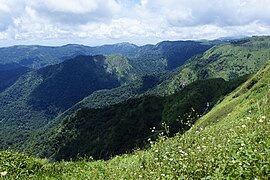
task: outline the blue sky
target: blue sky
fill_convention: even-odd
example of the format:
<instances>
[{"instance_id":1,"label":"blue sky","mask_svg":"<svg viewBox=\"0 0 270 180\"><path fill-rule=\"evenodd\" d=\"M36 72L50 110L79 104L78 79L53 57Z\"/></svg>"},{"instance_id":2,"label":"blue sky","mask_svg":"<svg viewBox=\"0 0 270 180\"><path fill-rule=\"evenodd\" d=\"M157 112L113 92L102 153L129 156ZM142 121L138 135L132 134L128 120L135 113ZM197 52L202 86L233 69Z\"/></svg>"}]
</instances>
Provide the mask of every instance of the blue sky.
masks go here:
<instances>
[{"instance_id":1,"label":"blue sky","mask_svg":"<svg viewBox=\"0 0 270 180\"><path fill-rule=\"evenodd\" d=\"M156 43L163 40L184 40L191 39L195 40L204 39L215 39L220 37L237 36L268 35L270 32L270 0L7 0L0 0L0 46L7 46L19 44L63 45L61 44L75 43L89 45L97 45L121 42L131 42L140 45L150 43Z\"/></svg>"}]
</instances>

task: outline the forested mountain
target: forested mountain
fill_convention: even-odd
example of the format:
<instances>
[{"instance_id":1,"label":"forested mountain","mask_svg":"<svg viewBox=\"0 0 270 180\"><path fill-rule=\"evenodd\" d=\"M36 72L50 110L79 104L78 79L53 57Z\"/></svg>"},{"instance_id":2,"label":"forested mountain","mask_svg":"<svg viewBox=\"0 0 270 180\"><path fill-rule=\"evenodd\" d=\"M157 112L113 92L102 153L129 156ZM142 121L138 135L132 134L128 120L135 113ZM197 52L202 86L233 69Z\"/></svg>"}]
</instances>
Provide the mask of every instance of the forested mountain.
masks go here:
<instances>
[{"instance_id":1,"label":"forested mountain","mask_svg":"<svg viewBox=\"0 0 270 180\"><path fill-rule=\"evenodd\" d=\"M72 109L73 113L77 108L89 107L91 108L102 107L121 102L131 98L144 96L144 94L159 95L168 95L177 92L190 83L199 80L210 78L222 78L226 80L257 72L260 68L270 57L270 37L253 37L237 40L229 41L219 45L215 46L204 53L193 57L187 61L184 65L170 72L161 74L154 74L150 76L143 76L143 78L121 87L115 89L107 90L97 91L88 97L85 98L74 107ZM144 87L149 86L148 89Z\"/></svg>"},{"instance_id":2,"label":"forested mountain","mask_svg":"<svg viewBox=\"0 0 270 180\"><path fill-rule=\"evenodd\" d=\"M137 81L137 83L119 87L117 89L97 91L77 104L65 114L72 114L77 109L86 107L95 108L99 107L112 108L117 105L111 107L108 105L123 102L123 107L129 107L123 101L128 100L128 102L132 102L131 98L139 97L144 98L143 94L159 95L176 94L168 97L167 106L165 106L163 101L157 101L156 104L160 104L159 108L154 110L151 114L157 114L153 119L159 120L154 122L156 127L160 126L161 119L165 121L172 127L171 131L174 133L181 129L182 124L175 120L181 118L185 120L186 113L193 107L201 114L205 108L207 101L211 106L217 102L209 100L209 96L215 100L226 92L213 88L212 85L224 88L221 82L217 81L208 82L204 84L204 82L199 82L210 89L193 86L188 86L189 83L202 79L214 78L222 78L226 80L233 79L243 75L255 73L270 57L268 44L269 42L269 37L255 37L238 40L233 40L214 47L202 54L192 58L185 64L177 69L170 75L165 80L154 76L144 78L150 86L143 91L139 91L143 86L143 81ZM74 117L74 121L84 119L84 121L93 124L104 117L111 117L104 122L115 119L115 123L126 118L120 116L128 113L131 108L124 109L124 111L114 109L108 112L119 112L114 119L114 114L106 115L107 110L103 109L99 110L88 110L91 112L95 112L96 116L86 110L79 110L79 115ZM84 154L88 152L83 145L88 144L80 141L73 136L74 141L82 144L82 151L71 151L67 146L63 147L63 153L59 153L61 159L67 151L67 158L73 157L78 154ZM113 149L110 140L114 141L113 139L107 140L103 136L104 141L99 141L104 149L111 146L111 149L108 149L104 152L118 153L123 153L128 147L117 149ZM89 153L97 158L104 157L109 154L97 155L99 151L95 149L94 151L89 150ZM187 91L179 91L183 94L177 92L185 87L193 93L182 93ZM61 144L58 137L54 137L55 144ZM148 114L145 112L138 112L133 109L136 114ZM143 109L147 109L145 104L138 106ZM92 132L88 136L84 134L82 136L91 138ZM117 137L120 131L113 131ZM63 115L58 120L60 123L65 115ZM141 119L143 123L144 115L142 118L136 117L135 119ZM126 119L131 119L136 115L132 115ZM140 140L144 140L149 136L149 134ZM227 93L233 90L229 87ZM134 144L140 146L137 140ZM76 132L81 132L81 130L76 130L72 129ZM198 101L197 99L203 99L203 102ZM65 137L66 135L61 134L60 137ZM71 119L69 123L75 123ZM88 126L82 122L84 127ZM67 134L65 126L63 129ZM190 96L196 99L189 99ZM208 94L208 98L203 97ZM84 117L83 113L88 114ZM73 138L66 137L69 140ZM216 93L220 96L215 96ZM63 144L66 144L65 139ZM139 132L132 132L135 134ZM92 139L95 143L97 141ZM236 67L242 67L239 69ZM152 111L148 109L150 113ZM188 123L185 121L182 123ZM131 127L126 129L132 129ZM74 135L73 133L68 135ZM96 145L90 145L96 147Z\"/></svg>"},{"instance_id":3,"label":"forested mountain","mask_svg":"<svg viewBox=\"0 0 270 180\"><path fill-rule=\"evenodd\" d=\"M192 58L188 61L182 66L177 69L171 77L161 85L156 88L154 93L163 94L172 94L188 84L194 81L199 79L214 78L222 78L226 80L245 75L246 74L252 74L258 71L270 58L270 37L266 36L267 37L261 36L263 37L255 37L247 38L236 40L229 41L224 43L220 45L215 46L204 53L196 56Z\"/></svg>"},{"instance_id":4,"label":"forested mountain","mask_svg":"<svg viewBox=\"0 0 270 180\"><path fill-rule=\"evenodd\" d=\"M175 120L180 116L187 123L186 115L193 107L200 115L206 109L205 104L209 103L209 109L225 94L235 88L237 83L229 85L223 80L234 80L241 76L255 73L270 57L270 37L254 37L224 42L213 47L214 42L195 42L191 41L163 42L156 45L148 45L140 47L128 44L109 45L95 48L106 51L109 55L100 55L92 56L80 55L58 64L48 66L19 75L17 80L6 86L0 94L0 118L1 122L0 133L1 147L10 147L21 148L28 147L29 143L42 142L41 146L37 143L35 148L39 149L47 146L46 138L52 140L51 144L56 143L60 146L48 147L48 154L42 154L58 159L62 157L67 158L76 157L75 153L84 154L91 154L98 158L107 158L111 155L122 153L137 146L142 147L150 131L144 132L150 125L145 124L146 119L156 119L152 121L158 128L162 120L172 127L172 134L182 129L182 125ZM68 146L62 147L61 143L72 143L60 138L72 136L79 136L80 130L68 129L70 124L75 123L81 116L83 126L89 126L85 123L88 119L93 124L100 122L99 127L116 127L103 133L110 133L111 140L103 137L104 141L102 147L110 153L102 153L98 155L97 144L91 144L97 148L94 152L80 146L79 152L73 151L70 155L52 154L53 149L61 152L70 151ZM122 118L124 125L128 119L133 119L135 123L142 123L140 137L133 139L132 146L123 145L120 149L113 145L122 131L118 130ZM42 137L46 140L31 141L32 137L49 130L50 134ZM116 49L125 54L109 54ZM144 117L147 111L148 108L149 112L153 112L153 116ZM66 45L70 47L81 49L80 45ZM223 78L221 79L194 82L211 78ZM87 135L84 136L96 141L96 137ZM137 133L131 129L130 137ZM55 133L55 127L62 127ZM112 123L102 124L101 120ZM195 52L204 54L193 56ZM9 69L7 64L1 69ZM159 107L155 109L153 100ZM223 87L225 89L219 89L215 86ZM192 97L203 100L198 101ZM133 126L131 122L126 125ZM20 65L10 65L15 67ZM224 91L228 85L228 90ZM96 116L92 116L94 111Z\"/></svg>"},{"instance_id":5,"label":"forested mountain","mask_svg":"<svg viewBox=\"0 0 270 180\"><path fill-rule=\"evenodd\" d=\"M20 76L30 71L30 69L26 67L23 67L18 64L14 63L9 63L11 64L0 64L0 93L9 87L18 80Z\"/></svg>"},{"instance_id":6,"label":"forested mountain","mask_svg":"<svg viewBox=\"0 0 270 180\"><path fill-rule=\"evenodd\" d=\"M107 159L117 154L122 154L131 151L135 148L139 147L141 148L145 146L148 138L155 138L156 134L150 132L153 127L158 132L162 130L162 121L171 127L170 131L172 135L179 131L184 132L200 117L198 116L205 113L221 98L247 80L247 76L227 82L222 79L211 79L195 82L189 85L182 90L175 94L167 97L144 96L144 97L133 99L108 107L96 109L82 109L70 116L65 118L61 124L48 132L43 132L33 138L30 144L34 147L34 150L39 156L52 158L56 160L67 159L75 159L81 156L90 155L97 159Z\"/></svg>"},{"instance_id":7,"label":"forested mountain","mask_svg":"<svg viewBox=\"0 0 270 180\"><path fill-rule=\"evenodd\" d=\"M35 45L29 46L16 46L0 48L0 63L4 64L9 63L17 63L23 66L38 69L50 65L60 63L68 59L73 58L79 55L102 55L121 54L131 59L133 63L132 65L142 74L158 72L161 70L173 69L183 64L189 58L208 49L219 42L217 41L200 42L194 41L166 41L155 45L138 46L128 43L122 43L92 47L73 44L58 47L40 46Z\"/></svg>"},{"instance_id":8,"label":"forested mountain","mask_svg":"<svg viewBox=\"0 0 270 180\"><path fill-rule=\"evenodd\" d=\"M143 83L138 92L140 94L157 84L152 82L151 78L147 78L149 74L162 72L172 69L167 67L168 62L175 61L175 67L183 63L190 57L206 50L213 46L216 42L177 41L175 42L162 42L156 45L149 45L140 47L129 43L124 43L94 47L85 46L72 44L59 47L34 46L16 46L5 48L0 48L0 62L5 64L2 69L9 69L13 71L5 71L1 81L0 106L0 118L3 125L1 128L1 145L6 147L14 144L20 144L21 139L25 139L32 130L42 127L60 113L66 110L94 92L103 89L103 92L122 85L128 89L130 83L136 84L142 77ZM134 95L133 91L126 90L123 99L128 98ZM23 73L31 70L25 67L35 68L35 70L26 74ZM106 54L93 57L84 55L91 55L94 54ZM18 69L12 69L10 63L13 63L14 68L18 65ZM115 102L119 102L119 97L115 97ZM177 56L183 54L180 58ZM12 72L14 76L10 76ZM110 100L107 104L111 104ZM126 93L130 94L127 97ZM104 100L100 103L103 104ZM179 61L178 65L176 61ZM112 97L110 93L108 95Z\"/></svg>"},{"instance_id":9,"label":"forested mountain","mask_svg":"<svg viewBox=\"0 0 270 180\"><path fill-rule=\"evenodd\" d=\"M115 157L107 161L95 161L90 157L85 157L76 162L68 162L64 161L53 163L45 159L34 158L28 155L11 151L0 151L0 170L6 179L20 178L21 179L74 179L85 179L89 178L98 179L157 179L161 177L172 179L177 179L180 177L186 179L256 179L269 179L270 166L269 161L269 151L270 125L269 121L270 113L270 88L269 84L270 72L270 61L261 70L233 92L228 95L210 111L199 119L185 134L177 134L174 138L169 138L165 135L160 134L156 142L151 141L148 149L142 150L138 150L133 153ZM70 126L69 129L81 127L79 118L75 127ZM65 123L69 124L68 118ZM62 133L64 129L60 129Z\"/></svg>"},{"instance_id":10,"label":"forested mountain","mask_svg":"<svg viewBox=\"0 0 270 180\"><path fill-rule=\"evenodd\" d=\"M12 141L16 142L14 137L21 133L25 135L19 135L18 138L25 138L27 135L26 130L30 132L31 130L39 128L45 125L49 120L53 118L59 113L70 107L95 91L101 89L110 89L118 86L135 77L130 66L125 58L119 59L115 59L115 56L111 56L107 57L100 55L98 56L78 56L75 58L56 65L52 65L38 70L27 73L20 77L15 83L0 94L0 117L2 125L0 128L1 134L1 146L11 145Z\"/></svg>"}]
</instances>

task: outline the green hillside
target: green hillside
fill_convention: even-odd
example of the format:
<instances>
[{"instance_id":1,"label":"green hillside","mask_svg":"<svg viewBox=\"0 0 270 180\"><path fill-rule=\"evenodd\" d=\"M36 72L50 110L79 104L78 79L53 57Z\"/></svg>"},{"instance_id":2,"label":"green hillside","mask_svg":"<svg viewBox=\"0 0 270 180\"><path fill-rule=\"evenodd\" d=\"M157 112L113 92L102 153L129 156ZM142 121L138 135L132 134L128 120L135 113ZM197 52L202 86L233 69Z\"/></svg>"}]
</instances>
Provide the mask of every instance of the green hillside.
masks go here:
<instances>
[{"instance_id":1,"label":"green hillside","mask_svg":"<svg viewBox=\"0 0 270 180\"><path fill-rule=\"evenodd\" d=\"M213 78L222 78L226 80L245 75L246 74L252 74L257 72L270 58L270 37L267 36L265 37L262 36L230 41L213 47L201 55L196 56L192 58L182 66L177 69L172 77L160 86L155 89L160 94L172 94L180 89L184 86L198 79Z\"/></svg>"},{"instance_id":2,"label":"green hillside","mask_svg":"<svg viewBox=\"0 0 270 180\"><path fill-rule=\"evenodd\" d=\"M195 55L200 54L212 47L217 43L222 43L220 42L210 41L206 42L192 41L164 41L154 45L147 45L139 47L134 53L128 56L131 60L132 64L138 73L142 75L149 74L164 72L169 70L170 71L182 65L189 59Z\"/></svg>"},{"instance_id":3,"label":"green hillside","mask_svg":"<svg viewBox=\"0 0 270 180\"><path fill-rule=\"evenodd\" d=\"M19 79L3 91L0 95L0 117L2 125L0 127L0 147L11 147L14 145L19 145L28 138L29 134L33 131L44 126L57 115L77 103L85 97L97 90L104 89L110 89L118 86L135 77L135 76L132 72L132 68L128 65L128 60L120 56L118 60L116 55L108 58L101 56L79 56L75 58L56 65L49 66L38 70L27 73L19 77L15 77ZM4 70L2 79L8 75L7 71ZM126 73L130 74L123 80L122 75ZM1 84L5 85L5 81L1 81ZM11 71L14 72L16 69ZM12 78L12 76L7 77Z\"/></svg>"},{"instance_id":4,"label":"green hillside","mask_svg":"<svg viewBox=\"0 0 270 180\"><path fill-rule=\"evenodd\" d=\"M93 161L90 157L77 162L63 162L51 163L47 160L33 158L26 155L8 151L1 152L0 171L3 178L38 179L43 179L47 178L54 179L180 179L269 179L270 169L270 123L269 119L270 115L270 86L269 82L270 76L270 63L268 62L260 71L232 93L226 97L208 113L199 119L195 125L183 135L179 134L172 138L168 138L161 134L159 138L156 142L150 142L151 146L145 150L138 150L133 153L115 157L108 161Z\"/></svg>"},{"instance_id":5,"label":"green hillside","mask_svg":"<svg viewBox=\"0 0 270 180\"><path fill-rule=\"evenodd\" d=\"M49 157L56 160L67 159L65 160L74 159L85 155L92 156L96 159L107 159L115 155L131 151L137 147L143 148L147 143L148 138L155 138L155 134L151 133L151 128L155 127L157 131L162 131L162 121L172 127L170 135L174 135L178 131L184 132L198 119L197 115L202 115L207 111L223 96L230 92L237 87L247 79L247 77L243 77L227 82L222 79L209 79L192 83L176 94L166 97L145 96L129 100L115 105L97 109L82 109L64 119L62 123L48 132L48 129L31 138L30 145L33 149L34 153L42 157ZM192 112L195 108L197 113ZM182 122L178 121L181 117ZM206 106L209 102L209 107Z\"/></svg>"},{"instance_id":6,"label":"green hillside","mask_svg":"<svg viewBox=\"0 0 270 180\"><path fill-rule=\"evenodd\" d=\"M115 89L97 91L84 99L70 109L58 119L62 119L67 114L71 114L80 108L90 108L103 107L122 102L131 98L140 97L146 95L157 95L161 96L173 94L179 91L192 82L199 80L211 78L222 78L226 80L233 79L240 76L256 73L269 58L270 60L270 37L255 37L225 42L217 45L201 54L190 59L183 65L173 71L161 74L154 74L145 77L143 83L140 79L124 85ZM171 57L173 52L177 54L177 57L182 57L178 54L186 49L184 48L182 51L178 48L184 45L184 42L165 42L167 41L157 44L155 49L152 45L143 47L148 51L139 52L138 57L144 54L147 56L156 57L153 59L158 59L157 52L162 51L166 54ZM171 48L173 47L177 50L168 50L166 53L166 48ZM191 47L188 46L185 48L190 49ZM152 55L148 53L152 51ZM130 60L131 65L133 60ZM145 89L146 85L150 87L146 88ZM141 60L145 60L143 57Z\"/></svg>"},{"instance_id":7,"label":"green hillside","mask_svg":"<svg viewBox=\"0 0 270 180\"><path fill-rule=\"evenodd\" d=\"M2 92L9 87L15 83L19 78L21 76L26 73L30 71L30 69L26 67L23 67L19 65L14 63L15 64L0 64L0 93Z\"/></svg>"}]
</instances>

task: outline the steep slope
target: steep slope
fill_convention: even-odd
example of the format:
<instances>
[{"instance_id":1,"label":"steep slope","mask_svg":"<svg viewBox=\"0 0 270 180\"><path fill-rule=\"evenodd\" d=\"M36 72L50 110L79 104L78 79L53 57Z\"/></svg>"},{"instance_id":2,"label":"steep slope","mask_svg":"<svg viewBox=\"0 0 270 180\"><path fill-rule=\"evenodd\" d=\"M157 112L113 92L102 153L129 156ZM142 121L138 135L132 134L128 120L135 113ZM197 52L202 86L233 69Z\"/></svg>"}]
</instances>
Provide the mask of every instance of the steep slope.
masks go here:
<instances>
[{"instance_id":1,"label":"steep slope","mask_svg":"<svg viewBox=\"0 0 270 180\"><path fill-rule=\"evenodd\" d=\"M114 89L98 91L87 97L77 104L70 110L66 111L68 115L80 108L88 107L91 108L102 107L107 106L124 101L131 98L140 97L146 94L149 95L168 95L173 94L194 81L209 78L222 78L228 80L244 75L256 73L267 60L270 56L269 51L270 53L270 37L251 37L253 38L248 38L230 41L218 45L208 50L203 55L198 55L190 59L182 66L173 71L169 72L154 74L150 76L145 76L143 81L139 80ZM147 52L153 52L152 55L145 54L148 59L153 56L157 52L162 52L156 49L163 49L164 53L170 54L171 52L177 53L182 52L178 47L188 42L179 41L174 43L165 41L155 46L155 48L151 45L146 46L147 51L138 53L138 56L142 55ZM172 48L173 46L177 50L168 50L166 53L166 48ZM185 53L182 55L177 54L176 58L185 56ZM60 119L64 117L64 113ZM157 56L153 59L158 59ZM132 60L129 61L132 65ZM144 87L149 86L148 89Z\"/></svg>"},{"instance_id":2,"label":"steep slope","mask_svg":"<svg viewBox=\"0 0 270 180\"><path fill-rule=\"evenodd\" d=\"M54 128L48 133L42 132L38 139L31 142L31 145L35 144L36 148L35 151L41 156L50 157L57 160L75 158L85 155L90 155L97 159L102 158L107 159L114 155L124 153L134 149L136 147L144 147L149 137L154 137L150 129L154 127L158 131L162 129L162 121L174 126L171 132L172 135L179 131L184 132L189 128L187 121L193 118L193 122L188 122L192 124L196 121L198 114L203 114L206 110L206 102L211 103L209 109L215 104L220 97L230 92L240 84L246 80L246 77L229 82L227 82L222 79L210 79L193 83L185 88L177 94L167 97L163 97L147 96L129 100L125 102L108 107L97 109L82 109L65 119L58 127ZM185 117L184 116L195 108L197 112ZM183 117L183 123L176 119L180 117ZM46 151L41 150L46 148Z\"/></svg>"},{"instance_id":3,"label":"steep slope","mask_svg":"<svg viewBox=\"0 0 270 180\"><path fill-rule=\"evenodd\" d=\"M235 91L226 97L208 113L204 116L187 132L183 135L177 135L171 139L161 135L157 142L151 142L151 146L148 150L137 151L132 154L115 157L108 161L94 161L90 158L75 162L70 162L50 163L46 160L33 158L22 154L6 151L0 153L0 172L3 172L5 178L38 179L44 178L86 179L90 177L94 179L177 179L181 178L186 179L269 179L270 167L270 140L270 108L269 104L270 100L270 87L269 83L270 75L270 61L259 72Z\"/></svg>"},{"instance_id":4,"label":"steep slope","mask_svg":"<svg viewBox=\"0 0 270 180\"><path fill-rule=\"evenodd\" d=\"M79 56L74 59L63 62L62 64L46 67L37 71L38 74L42 77L43 81L32 93L30 97L29 102L35 109L40 110L46 110L51 106L53 113L65 110L66 109L82 99L86 96L97 90L102 89L108 89L116 87L120 85L116 75L111 72L106 72L105 61L106 58L103 56L97 56L93 57L89 56Z\"/></svg>"},{"instance_id":5,"label":"steep slope","mask_svg":"<svg viewBox=\"0 0 270 180\"><path fill-rule=\"evenodd\" d=\"M79 56L75 58L56 65L49 66L26 74L20 77L15 83L0 94L0 114L1 124L0 131L1 146L9 146L15 143L17 145L29 135L29 132L44 126L59 113L64 111L84 98L97 90L114 88L120 85L120 81L125 82L121 77L121 73L126 72L133 78L132 70L128 64L127 60L123 58L123 65L116 68L115 64L121 64L121 59L109 58L108 59L104 56Z\"/></svg>"},{"instance_id":6,"label":"steep slope","mask_svg":"<svg viewBox=\"0 0 270 180\"><path fill-rule=\"evenodd\" d=\"M30 71L30 69L25 67L23 67L17 64L13 63L11 64L0 64L0 93L9 87L13 84L18 80L20 76Z\"/></svg>"},{"instance_id":7,"label":"steep slope","mask_svg":"<svg viewBox=\"0 0 270 180\"><path fill-rule=\"evenodd\" d=\"M198 79L213 78L222 78L226 80L245 75L246 74L251 74L256 72L267 62L270 57L270 37L266 36L267 37L262 36L230 41L226 43L216 46L210 49L201 55L199 55L191 59L184 65L177 69L172 77L157 88L155 93L164 94L172 94L180 89L184 86Z\"/></svg>"},{"instance_id":8,"label":"steep slope","mask_svg":"<svg viewBox=\"0 0 270 180\"><path fill-rule=\"evenodd\" d=\"M187 41L164 41L154 45L147 45L140 47L132 54L128 56L132 61L132 64L136 69L138 73L143 75L150 74L159 73L163 71L172 70L182 65L190 58L196 55L204 52L210 48L215 45L216 42L210 41L206 43L205 42Z\"/></svg>"}]
</instances>

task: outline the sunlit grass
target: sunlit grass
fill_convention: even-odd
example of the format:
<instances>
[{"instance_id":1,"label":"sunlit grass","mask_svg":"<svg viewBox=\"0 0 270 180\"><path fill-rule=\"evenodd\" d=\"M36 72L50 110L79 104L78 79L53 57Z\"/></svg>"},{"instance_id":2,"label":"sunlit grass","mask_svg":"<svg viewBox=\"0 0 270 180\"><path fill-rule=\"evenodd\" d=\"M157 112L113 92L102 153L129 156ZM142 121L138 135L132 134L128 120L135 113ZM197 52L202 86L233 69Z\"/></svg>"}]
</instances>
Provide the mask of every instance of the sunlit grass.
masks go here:
<instances>
[{"instance_id":1,"label":"sunlit grass","mask_svg":"<svg viewBox=\"0 0 270 180\"><path fill-rule=\"evenodd\" d=\"M10 179L14 178L25 179L130 179L269 179L270 169L270 87L269 83L270 75L270 65L268 65L249 81L227 97L223 101L204 116L188 131L183 135L178 134L172 138L167 138L165 134L160 134L159 138L156 142L150 141L150 147L146 150L138 150L133 153L115 157L108 161L94 161L89 157L77 162L63 162L51 163L47 160L34 158L14 152L4 151L0 153L0 175L2 179ZM249 84L254 78L258 78L257 82L251 86Z\"/></svg>"}]
</instances>

